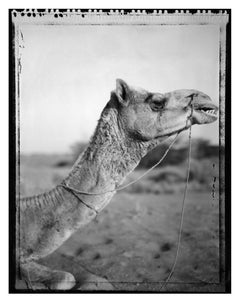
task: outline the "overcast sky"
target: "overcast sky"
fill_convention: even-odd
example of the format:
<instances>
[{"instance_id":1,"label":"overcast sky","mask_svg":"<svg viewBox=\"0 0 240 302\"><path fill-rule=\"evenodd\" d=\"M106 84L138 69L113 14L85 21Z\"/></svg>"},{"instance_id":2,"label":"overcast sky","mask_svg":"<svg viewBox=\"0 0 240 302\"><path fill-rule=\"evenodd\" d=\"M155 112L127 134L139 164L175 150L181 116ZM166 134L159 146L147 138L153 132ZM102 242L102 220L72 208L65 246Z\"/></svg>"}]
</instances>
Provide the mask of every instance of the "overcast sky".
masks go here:
<instances>
[{"instance_id":1,"label":"overcast sky","mask_svg":"<svg viewBox=\"0 0 240 302\"><path fill-rule=\"evenodd\" d=\"M141 87L150 91L162 93L178 89L197 89L209 95L218 104L218 26L212 26L118 26L73 26L69 25L59 26L25 25L22 31L24 39L24 48L22 52L21 99L20 110L21 152L55 153L68 152L72 144L78 141L87 141L93 132L102 109L109 100L110 91L114 89L116 78L122 78L131 85ZM218 121L210 125L193 127L193 136L208 138L214 143L218 143Z\"/></svg>"}]
</instances>

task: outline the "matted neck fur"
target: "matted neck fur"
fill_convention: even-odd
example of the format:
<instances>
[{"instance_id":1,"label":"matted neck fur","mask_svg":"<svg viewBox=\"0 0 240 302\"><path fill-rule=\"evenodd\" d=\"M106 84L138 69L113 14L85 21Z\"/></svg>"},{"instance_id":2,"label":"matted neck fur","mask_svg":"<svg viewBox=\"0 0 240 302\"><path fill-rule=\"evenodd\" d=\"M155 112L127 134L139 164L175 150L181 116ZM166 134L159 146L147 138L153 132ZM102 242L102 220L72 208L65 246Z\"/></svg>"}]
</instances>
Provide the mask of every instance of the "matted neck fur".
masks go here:
<instances>
[{"instance_id":1,"label":"matted neck fur","mask_svg":"<svg viewBox=\"0 0 240 302\"><path fill-rule=\"evenodd\" d=\"M20 219L18 226L20 231L18 241L20 247L18 252L22 274L26 279L32 276L31 283L35 282L37 288L43 284L48 284L48 288L57 289L67 289L74 285L74 278L70 273L55 271L34 262L36 260L49 254L55 250L77 230L92 220L96 215L96 211L100 211L108 204L115 192L116 187L120 185L128 174L135 169L141 159L149 151L168 137L184 130L195 124L211 123L217 119L217 108L206 94L195 90L179 90L164 94L158 93L152 93L142 89L132 88L122 80L117 80L116 90L112 92L110 100L104 108L94 134L86 150L78 159L69 175L63 182L80 191L95 193L113 190L107 193L94 196L83 194L74 194L63 187L58 186L49 192L37 196L21 199L19 203ZM91 205L88 208L85 204Z\"/></svg>"}]
</instances>

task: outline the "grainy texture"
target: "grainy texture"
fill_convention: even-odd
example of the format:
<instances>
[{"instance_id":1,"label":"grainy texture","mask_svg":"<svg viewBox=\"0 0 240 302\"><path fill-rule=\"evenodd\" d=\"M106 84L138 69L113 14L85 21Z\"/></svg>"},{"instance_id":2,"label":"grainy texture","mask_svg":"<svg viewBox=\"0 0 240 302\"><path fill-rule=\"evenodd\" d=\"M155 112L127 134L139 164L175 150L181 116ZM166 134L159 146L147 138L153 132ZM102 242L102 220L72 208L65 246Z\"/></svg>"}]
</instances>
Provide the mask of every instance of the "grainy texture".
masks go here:
<instances>
[{"instance_id":1,"label":"grainy texture","mask_svg":"<svg viewBox=\"0 0 240 302\"><path fill-rule=\"evenodd\" d=\"M215 120L215 116L210 118L211 110L215 111L215 107L206 107L206 103L210 104L208 96L198 91L176 91L163 95L159 93L150 94L144 90L134 90L122 81L118 81L116 91L102 114L96 131L85 153L81 156L70 174L65 180L70 185L80 190L92 192L100 192L108 190L114 190L135 167L144 155L162 141L158 137L165 137L186 129L192 124L208 123ZM109 202L114 193L109 193L93 197L83 194L75 195L71 190L67 191L61 186L57 186L53 189L40 195L22 199L16 205L20 208L18 226L20 226L20 237L18 241L21 247L18 251L22 268L22 273L29 288L35 281L36 289L46 288L51 289L68 289L74 286L76 272L69 273L50 268L51 264L47 262L48 267L35 262L57 249L64 241L94 218L97 211L101 211ZM20 86L19 81L22 70L21 53L17 48L17 75L16 79L18 88L17 99L20 100ZM79 14L65 14L64 24L76 23L79 16ZM212 16L210 11L205 21L217 25L219 21L218 15ZM163 253L171 250L173 243L165 242L160 249ZM33 10L33 14L36 19L36 24L41 24L41 17L48 14L36 14ZM16 36L20 48L23 35L19 27ZM187 19L181 18L181 24L190 24L194 17L189 15ZM22 21L19 14L15 11L13 15L17 26ZM153 12L151 20L153 24L158 24L158 19L155 15L161 12ZM77 281L75 287L79 285L83 289L89 290L88 285ZM101 260L101 253L97 252L91 260ZM25 23L32 12L22 14ZM221 82L221 99L224 98L224 83ZM221 203L221 223L224 219L223 203ZM130 280L123 290L132 290ZM132 252L124 251L125 257L132 258ZM165 24L172 24L171 20L163 16ZM157 287L151 285L145 289L157 291ZM227 22L228 16L223 16L221 12L222 22ZM200 24L203 20L197 15L196 23ZM118 24L122 19L116 17L113 23ZM222 68L221 81L225 82L224 73ZM154 254L154 259L161 257L161 253ZM106 244L111 244L111 238L106 238ZM148 247L156 248L155 244L148 243ZM173 19L181 16L177 11ZM131 23L131 18L126 18L126 23ZM184 290L188 291L189 287L185 283ZM224 33L224 25L221 25L221 32ZM63 264L61 269L66 270L67 266ZM172 291L178 290L170 284ZM220 228L221 233L224 237L224 229ZM57 12L54 16L57 20L59 16ZM84 206L84 202L89 203L89 207ZM59 24L58 20L51 24ZM110 281L118 285L118 281ZM103 24L107 18L102 18ZM157 115L151 112L158 111ZM210 195L215 198L217 194ZM93 17L92 22L97 22ZM82 254L80 248L78 254ZM57 251L56 260L59 255ZM103 282L98 278L99 283ZM221 242L224 249L223 241Z\"/></svg>"}]
</instances>

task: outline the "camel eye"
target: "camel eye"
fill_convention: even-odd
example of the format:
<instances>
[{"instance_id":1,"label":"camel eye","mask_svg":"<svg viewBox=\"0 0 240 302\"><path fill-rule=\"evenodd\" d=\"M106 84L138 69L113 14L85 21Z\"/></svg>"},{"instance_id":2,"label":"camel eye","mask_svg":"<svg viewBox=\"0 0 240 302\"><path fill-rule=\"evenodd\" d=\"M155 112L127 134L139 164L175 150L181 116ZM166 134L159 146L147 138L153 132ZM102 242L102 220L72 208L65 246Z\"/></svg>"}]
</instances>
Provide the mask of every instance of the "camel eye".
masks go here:
<instances>
[{"instance_id":1,"label":"camel eye","mask_svg":"<svg viewBox=\"0 0 240 302\"><path fill-rule=\"evenodd\" d=\"M150 103L150 106L153 111L160 111L160 110L164 109L166 102L166 100L164 99L152 99Z\"/></svg>"}]
</instances>

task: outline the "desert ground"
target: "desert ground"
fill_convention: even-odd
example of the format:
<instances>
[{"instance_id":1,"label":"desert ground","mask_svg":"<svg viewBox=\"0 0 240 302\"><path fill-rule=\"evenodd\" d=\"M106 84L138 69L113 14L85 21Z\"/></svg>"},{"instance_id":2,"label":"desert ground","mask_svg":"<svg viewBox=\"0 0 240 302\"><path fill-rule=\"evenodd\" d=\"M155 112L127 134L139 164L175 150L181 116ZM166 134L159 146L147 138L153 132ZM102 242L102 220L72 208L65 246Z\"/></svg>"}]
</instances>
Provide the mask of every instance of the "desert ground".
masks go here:
<instances>
[{"instance_id":1,"label":"desert ground","mask_svg":"<svg viewBox=\"0 0 240 302\"><path fill-rule=\"evenodd\" d=\"M180 252L174 273L170 281L161 289L162 283L167 277L171 269L176 252L185 176L186 172L186 165L177 169L172 167L167 170L166 166L164 177L160 174L161 168L154 170L140 182L127 190L117 193L109 204L94 221L75 234L56 251L41 261L52 268L63 269L72 273L78 282L74 289L81 291L100 291L109 290L107 281L111 283L115 291L163 292L220 292L224 290L219 284L219 212L218 179L217 168L219 162L215 159L204 164L210 167L207 172L208 178L207 185L203 186L197 181L192 180L189 185L189 190L187 194ZM21 175L19 184L21 197L40 193L51 188L62 180L70 170L70 166L59 167L55 164L61 160L61 156L48 156L37 155L21 157L20 171ZM145 170L137 170L128 177L127 182L139 176ZM93 274L84 288L82 285L86 279L83 268ZM173 173L174 168L177 172Z\"/></svg>"}]
</instances>

